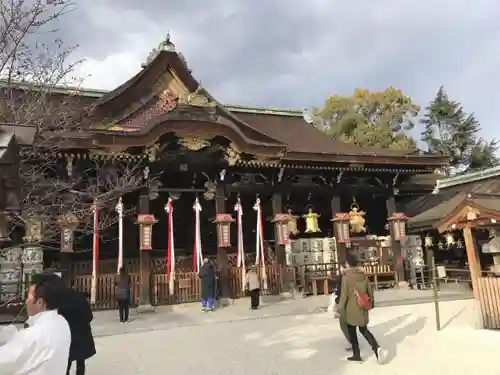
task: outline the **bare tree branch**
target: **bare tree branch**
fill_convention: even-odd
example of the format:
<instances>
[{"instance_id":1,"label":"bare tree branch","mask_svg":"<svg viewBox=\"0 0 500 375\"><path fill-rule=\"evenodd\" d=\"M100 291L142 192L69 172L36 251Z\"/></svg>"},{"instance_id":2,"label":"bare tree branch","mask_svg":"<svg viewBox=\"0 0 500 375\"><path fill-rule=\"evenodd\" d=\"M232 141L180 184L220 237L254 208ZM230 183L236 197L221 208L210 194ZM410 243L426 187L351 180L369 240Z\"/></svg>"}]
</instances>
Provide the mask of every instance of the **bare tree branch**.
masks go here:
<instances>
[{"instance_id":1,"label":"bare tree branch","mask_svg":"<svg viewBox=\"0 0 500 375\"><path fill-rule=\"evenodd\" d=\"M20 168L22 198L21 213L13 216L13 224L24 226L26 218L37 217L42 220L44 239L50 243L59 242L60 229L57 221L61 215L72 213L78 217L80 224L77 230L81 235L92 231L92 205L96 200L100 208L100 228L105 229L115 224L117 219L114 209L118 197L145 186L143 171L146 165L145 159L128 159L112 158L102 159L83 157L82 150L65 150L60 135L65 133L78 131L89 124L87 114L93 111L93 103L78 95L80 86L83 80L75 75L76 67L82 62L72 60L73 46L67 46L58 38L53 27L56 22L75 7L71 0L1 0L0 5L0 88L3 97L0 103L0 129L8 127L24 133L26 142L22 146L23 155ZM62 94L60 89L70 85L74 88ZM125 214L135 213L135 207L127 208ZM48 43L40 43L40 39L52 41Z\"/></svg>"}]
</instances>

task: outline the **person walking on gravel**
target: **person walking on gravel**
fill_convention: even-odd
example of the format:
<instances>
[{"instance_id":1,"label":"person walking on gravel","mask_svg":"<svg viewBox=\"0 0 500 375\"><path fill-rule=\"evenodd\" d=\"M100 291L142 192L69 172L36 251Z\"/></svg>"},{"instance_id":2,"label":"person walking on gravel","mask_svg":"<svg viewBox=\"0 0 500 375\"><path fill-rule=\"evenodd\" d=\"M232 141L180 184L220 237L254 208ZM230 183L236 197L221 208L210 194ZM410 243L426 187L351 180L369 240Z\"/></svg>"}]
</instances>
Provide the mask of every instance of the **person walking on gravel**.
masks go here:
<instances>
[{"instance_id":1,"label":"person walking on gravel","mask_svg":"<svg viewBox=\"0 0 500 375\"><path fill-rule=\"evenodd\" d=\"M342 281L339 305L339 315L344 318L352 347L353 355L347 358L349 361L362 362L357 333L358 328L363 337L367 340L376 356L379 363L383 363L385 354L375 338L368 328L369 318L369 312L374 306L374 298L372 286L365 274L363 269L358 268L358 262L357 257L353 254L347 253L347 264Z\"/></svg>"}]
</instances>

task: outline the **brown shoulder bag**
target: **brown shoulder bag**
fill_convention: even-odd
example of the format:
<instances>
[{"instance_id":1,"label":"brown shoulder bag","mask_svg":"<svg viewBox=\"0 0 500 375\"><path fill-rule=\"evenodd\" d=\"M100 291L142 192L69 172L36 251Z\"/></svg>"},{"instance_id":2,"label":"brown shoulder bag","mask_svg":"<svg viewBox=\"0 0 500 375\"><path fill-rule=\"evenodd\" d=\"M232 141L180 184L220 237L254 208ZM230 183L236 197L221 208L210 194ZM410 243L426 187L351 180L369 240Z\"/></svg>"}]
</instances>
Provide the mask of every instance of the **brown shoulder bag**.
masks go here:
<instances>
[{"instance_id":1,"label":"brown shoulder bag","mask_svg":"<svg viewBox=\"0 0 500 375\"><path fill-rule=\"evenodd\" d=\"M352 286L353 292L356 298L357 304L363 309L369 311L373 308L373 304L370 297L368 294L369 293L361 292L356 288L355 283L352 283Z\"/></svg>"}]
</instances>

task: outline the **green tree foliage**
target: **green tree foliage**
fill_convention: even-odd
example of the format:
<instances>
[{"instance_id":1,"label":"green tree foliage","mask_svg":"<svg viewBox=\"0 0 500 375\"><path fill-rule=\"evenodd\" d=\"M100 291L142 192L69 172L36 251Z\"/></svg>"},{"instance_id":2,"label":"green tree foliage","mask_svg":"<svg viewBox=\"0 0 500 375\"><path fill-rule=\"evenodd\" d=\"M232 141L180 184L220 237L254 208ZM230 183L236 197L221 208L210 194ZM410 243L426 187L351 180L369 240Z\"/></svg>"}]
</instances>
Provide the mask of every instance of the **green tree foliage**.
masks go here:
<instances>
[{"instance_id":1,"label":"green tree foliage","mask_svg":"<svg viewBox=\"0 0 500 375\"><path fill-rule=\"evenodd\" d=\"M450 156L450 167L449 174L472 171L492 167L500 163L496 155L498 147L496 139L488 142L478 136L481 126L473 114L466 114L459 102L450 99L442 86L438 91L435 98L426 108L422 122L424 129L421 135L421 139L427 146L429 152Z\"/></svg>"},{"instance_id":2,"label":"green tree foliage","mask_svg":"<svg viewBox=\"0 0 500 375\"><path fill-rule=\"evenodd\" d=\"M313 110L314 124L337 139L360 146L371 146L384 149L411 149L415 147L415 141L408 135L408 131L414 128L414 119L419 113L420 107L413 103L411 98L398 89L390 88L375 93L365 89L356 89L352 96L333 95L327 99L323 108Z\"/></svg>"}]
</instances>

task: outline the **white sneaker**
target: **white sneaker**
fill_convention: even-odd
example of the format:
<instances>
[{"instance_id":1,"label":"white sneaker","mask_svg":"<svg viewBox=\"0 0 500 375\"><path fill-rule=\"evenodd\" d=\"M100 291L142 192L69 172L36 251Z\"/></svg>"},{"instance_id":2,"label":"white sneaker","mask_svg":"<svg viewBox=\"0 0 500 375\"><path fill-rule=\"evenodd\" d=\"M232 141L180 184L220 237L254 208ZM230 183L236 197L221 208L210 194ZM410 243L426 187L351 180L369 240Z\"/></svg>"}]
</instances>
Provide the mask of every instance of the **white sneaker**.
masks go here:
<instances>
[{"instance_id":1,"label":"white sneaker","mask_svg":"<svg viewBox=\"0 0 500 375\"><path fill-rule=\"evenodd\" d=\"M377 360L378 363L380 364L384 364L387 356L387 351L379 347L376 352Z\"/></svg>"}]
</instances>

